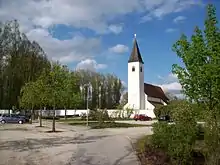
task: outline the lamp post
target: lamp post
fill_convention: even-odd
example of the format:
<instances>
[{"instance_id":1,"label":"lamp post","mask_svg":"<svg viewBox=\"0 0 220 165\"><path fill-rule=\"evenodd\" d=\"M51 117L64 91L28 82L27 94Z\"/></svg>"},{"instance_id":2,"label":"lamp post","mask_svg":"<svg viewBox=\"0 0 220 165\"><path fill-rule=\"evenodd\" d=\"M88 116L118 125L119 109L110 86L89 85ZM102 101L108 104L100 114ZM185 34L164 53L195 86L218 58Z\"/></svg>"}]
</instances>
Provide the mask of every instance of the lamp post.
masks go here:
<instances>
[{"instance_id":1,"label":"lamp post","mask_svg":"<svg viewBox=\"0 0 220 165\"><path fill-rule=\"evenodd\" d=\"M82 86L80 88L81 92L83 90L83 86L85 88L86 86L87 90L86 103L87 115L86 118L87 116L86 121L87 119L86 125L89 126L89 114L88 116L89 112L89 100L92 96L92 88L91 83L87 83L89 84L85 84Z\"/></svg>"},{"instance_id":2,"label":"lamp post","mask_svg":"<svg viewBox=\"0 0 220 165\"><path fill-rule=\"evenodd\" d=\"M101 88L103 87L99 86L99 109L101 109ZM101 83L101 85L102 85L102 84Z\"/></svg>"}]
</instances>

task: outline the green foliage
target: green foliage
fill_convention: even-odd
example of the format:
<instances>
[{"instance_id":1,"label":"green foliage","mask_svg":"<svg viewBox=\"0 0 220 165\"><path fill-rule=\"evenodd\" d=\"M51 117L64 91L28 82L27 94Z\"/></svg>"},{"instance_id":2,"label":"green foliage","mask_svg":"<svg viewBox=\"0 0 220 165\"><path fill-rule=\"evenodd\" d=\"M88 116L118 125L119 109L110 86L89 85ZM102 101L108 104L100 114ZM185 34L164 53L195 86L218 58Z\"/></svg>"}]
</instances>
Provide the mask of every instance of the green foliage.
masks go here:
<instances>
[{"instance_id":1,"label":"green foliage","mask_svg":"<svg viewBox=\"0 0 220 165\"><path fill-rule=\"evenodd\" d=\"M157 118L158 117L159 119L160 116L169 115L170 115L171 111L170 105L166 105L168 106L159 106L154 109L154 112Z\"/></svg>"},{"instance_id":2,"label":"green foliage","mask_svg":"<svg viewBox=\"0 0 220 165\"><path fill-rule=\"evenodd\" d=\"M130 118L130 117L133 113L133 109L129 108L126 108L126 118Z\"/></svg>"},{"instance_id":3,"label":"green foliage","mask_svg":"<svg viewBox=\"0 0 220 165\"><path fill-rule=\"evenodd\" d=\"M38 81L44 81L43 83L52 85L52 78L63 82L62 92L59 91L61 98L58 98L56 93L51 92L56 95L56 108L66 108L70 109L74 108L83 109L85 108L85 101L86 93L84 89L81 94L79 86L83 86L90 82L95 92L92 93L92 99L89 103L89 109L95 109L99 103L102 108L114 109L119 103L121 97L121 93L124 88L120 79L114 75L110 74L104 74L88 71L79 70L70 72L68 68L59 64L59 67L51 66L46 54L44 51L36 41L30 41L25 34L21 32L18 22L16 20L12 21L8 21L4 23L0 23L0 108L7 109L11 109L13 105L19 108L19 99L23 96L20 96L22 87L27 83ZM53 101L50 96L42 96L39 98L45 98L34 107L39 110L41 107L49 102ZM58 75L58 70L62 70L64 80ZM43 86L49 91L50 91L50 86ZM57 73L55 78L55 74L51 74L55 71ZM101 91L99 92L99 87L101 87ZM39 76L41 76L41 80L39 80ZM39 86L42 82L38 82ZM101 98L99 98L99 94L101 94ZM47 107L51 105L51 102ZM56 82L54 85L57 86Z\"/></svg>"},{"instance_id":4,"label":"green foliage","mask_svg":"<svg viewBox=\"0 0 220 165\"><path fill-rule=\"evenodd\" d=\"M26 83L25 86L22 87L21 92L21 96L19 101L20 107L25 108L34 108L32 107L36 106L37 102L37 99L36 99L38 96L36 91L35 84L32 82L28 83Z\"/></svg>"},{"instance_id":5,"label":"green foliage","mask_svg":"<svg viewBox=\"0 0 220 165\"><path fill-rule=\"evenodd\" d=\"M207 11L205 23L205 27L204 32L197 27L196 27L190 41L188 39L186 35L182 35L180 39L174 44L173 49L177 56L181 58L185 66L173 65L173 73L177 74L179 80L183 88L184 93L190 101L197 103L203 107L205 115L206 126L205 133L205 139L207 151L207 164L215 165L219 165L219 157L216 155L220 155L220 142L219 144L220 134L219 132L220 128L219 121L220 115L219 111L220 103L220 64L220 30L218 26L218 22L216 16L216 10L213 5L209 4L207 7Z\"/></svg>"},{"instance_id":6,"label":"green foliage","mask_svg":"<svg viewBox=\"0 0 220 165\"><path fill-rule=\"evenodd\" d=\"M185 101L183 100L173 100L171 101L170 101L168 105L164 106L163 105L159 106L154 109L154 112L157 117L168 115L172 117L173 115L174 109L176 109L176 111L178 107L185 103Z\"/></svg>"},{"instance_id":7,"label":"green foliage","mask_svg":"<svg viewBox=\"0 0 220 165\"><path fill-rule=\"evenodd\" d=\"M0 108L6 109L10 109L14 106L19 107L20 90L25 84L29 82L34 81L38 78L41 73L43 69L48 68L49 62L45 53L36 41L31 42L26 35L20 32L18 21L14 20L15 21L9 21L5 23L0 24Z\"/></svg>"},{"instance_id":8,"label":"green foliage","mask_svg":"<svg viewBox=\"0 0 220 165\"><path fill-rule=\"evenodd\" d=\"M153 146L155 146L157 148L162 148L167 150L169 145L172 134L171 130L173 126L174 125L168 125L167 123L163 122L159 123L155 123L153 124L153 128L154 134L152 136L152 142Z\"/></svg>"},{"instance_id":9,"label":"green foliage","mask_svg":"<svg viewBox=\"0 0 220 165\"><path fill-rule=\"evenodd\" d=\"M194 112L191 105L186 102L182 102L179 106L175 107L172 114L175 122L175 124L159 123L154 124L153 127L154 134L152 136L152 143L155 147L159 148L163 148L173 159L177 164L187 164L191 159L191 154L193 149L193 145L195 144L198 128L197 130L196 122L194 116Z\"/></svg>"},{"instance_id":10,"label":"green foliage","mask_svg":"<svg viewBox=\"0 0 220 165\"><path fill-rule=\"evenodd\" d=\"M108 114L107 110L103 109L105 110L90 110L89 119L93 121L98 121L100 123L104 123L102 122L109 121L111 119Z\"/></svg>"}]
</instances>

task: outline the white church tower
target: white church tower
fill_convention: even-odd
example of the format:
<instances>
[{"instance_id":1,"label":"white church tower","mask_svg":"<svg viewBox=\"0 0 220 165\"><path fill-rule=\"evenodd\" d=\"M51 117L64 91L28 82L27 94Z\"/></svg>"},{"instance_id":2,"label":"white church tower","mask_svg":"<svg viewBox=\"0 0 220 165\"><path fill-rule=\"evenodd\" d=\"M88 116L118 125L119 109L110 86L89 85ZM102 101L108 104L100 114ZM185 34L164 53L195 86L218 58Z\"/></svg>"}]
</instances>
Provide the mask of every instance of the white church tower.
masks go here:
<instances>
[{"instance_id":1,"label":"white church tower","mask_svg":"<svg viewBox=\"0 0 220 165\"><path fill-rule=\"evenodd\" d=\"M135 34L133 43L133 47L132 52L128 61L128 102L126 106L126 107L131 108L135 110L144 110L145 108L145 102L144 83L144 63L141 56L137 42L136 38L136 34Z\"/></svg>"}]
</instances>

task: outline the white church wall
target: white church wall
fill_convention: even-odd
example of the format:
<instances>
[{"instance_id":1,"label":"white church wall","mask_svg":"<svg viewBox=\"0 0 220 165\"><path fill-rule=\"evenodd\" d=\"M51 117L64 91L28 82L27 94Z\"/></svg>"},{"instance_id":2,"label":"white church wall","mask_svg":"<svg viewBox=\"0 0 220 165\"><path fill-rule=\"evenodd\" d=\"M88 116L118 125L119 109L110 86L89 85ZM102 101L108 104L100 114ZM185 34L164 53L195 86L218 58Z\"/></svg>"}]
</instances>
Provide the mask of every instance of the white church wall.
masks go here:
<instances>
[{"instance_id":1,"label":"white church wall","mask_svg":"<svg viewBox=\"0 0 220 165\"><path fill-rule=\"evenodd\" d=\"M148 101L149 97L145 94L145 109L148 110L152 110L156 107Z\"/></svg>"},{"instance_id":2,"label":"white church wall","mask_svg":"<svg viewBox=\"0 0 220 165\"><path fill-rule=\"evenodd\" d=\"M143 70L144 72L143 64L139 62L130 62L132 63L128 63L128 104L129 108L138 109L144 109L144 77ZM134 66L135 70L133 72L132 69ZM142 72L140 72L140 68L142 68Z\"/></svg>"},{"instance_id":3,"label":"white church wall","mask_svg":"<svg viewBox=\"0 0 220 165\"><path fill-rule=\"evenodd\" d=\"M151 97L148 96L148 100L150 101L159 102L163 104L163 105L167 105L162 99Z\"/></svg>"}]
</instances>

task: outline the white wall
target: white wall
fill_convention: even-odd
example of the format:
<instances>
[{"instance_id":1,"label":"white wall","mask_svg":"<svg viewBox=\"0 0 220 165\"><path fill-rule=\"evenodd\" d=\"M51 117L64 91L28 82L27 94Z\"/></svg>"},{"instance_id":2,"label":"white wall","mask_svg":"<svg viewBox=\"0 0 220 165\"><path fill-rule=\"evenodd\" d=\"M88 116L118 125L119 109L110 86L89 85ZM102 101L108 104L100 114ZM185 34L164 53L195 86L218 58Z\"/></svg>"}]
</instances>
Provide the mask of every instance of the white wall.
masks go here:
<instances>
[{"instance_id":1,"label":"white wall","mask_svg":"<svg viewBox=\"0 0 220 165\"><path fill-rule=\"evenodd\" d=\"M110 117L128 117L127 114L128 116L128 111L126 110L110 109L107 110L107 111ZM133 110L132 115L131 114L130 118L133 118L135 114L144 114L150 117L154 118L154 116L156 115L152 114L153 110ZM84 114L87 114L87 110L79 110L70 109L66 110L66 115L69 116L79 115L80 116ZM51 115L52 117L53 113L53 110L42 110L42 116L47 116ZM56 116L64 117L65 115L65 110L56 110L55 113ZM89 109L88 112L89 114Z\"/></svg>"},{"instance_id":2,"label":"white wall","mask_svg":"<svg viewBox=\"0 0 220 165\"><path fill-rule=\"evenodd\" d=\"M149 97L145 94L145 109L148 110L154 110L155 106L148 101Z\"/></svg>"},{"instance_id":3,"label":"white wall","mask_svg":"<svg viewBox=\"0 0 220 165\"><path fill-rule=\"evenodd\" d=\"M127 106L134 109L145 109L144 98L144 66L142 63L136 62L132 62L128 63L128 104ZM132 71L132 67L135 67L135 71ZM142 67L142 72L140 72L140 68Z\"/></svg>"},{"instance_id":4,"label":"white wall","mask_svg":"<svg viewBox=\"0 0 220 165\"><path fill-rule=\"evenodd\" d=\"M151 101L159 102L163 104L163 105L167 105L163 100L158 98L148 97L148 100Z\"/></svg>"},{"instance_id":5,"label":"white wall","mask_svg":"<svg viewBox=\"0 0 220 165\"><path fill-rule=\"evenodd\" d=\"M0 110L0 114L8 114L9 112L9 110ZM12 110L10 110L10 113L12 113Z\"/></svg>"},{"instance_id":6,"label":"white wall","mask_svg":"<svg viewBox=\"0 0 220 165\"><path fill-rule=\"evenodd\" d=\"M66 111L66 115L68 116L72 116L77 115L82 116L83 114L87 114L87 110L79 110L69 109L67 110ZM42 116L48 116L53 115L53 110L42 110ZM55 110L55 116L65 116L65 111L64 109L62 110ZM89 109L88 112L89 114Z\"/></svg>"}]
</instances>

